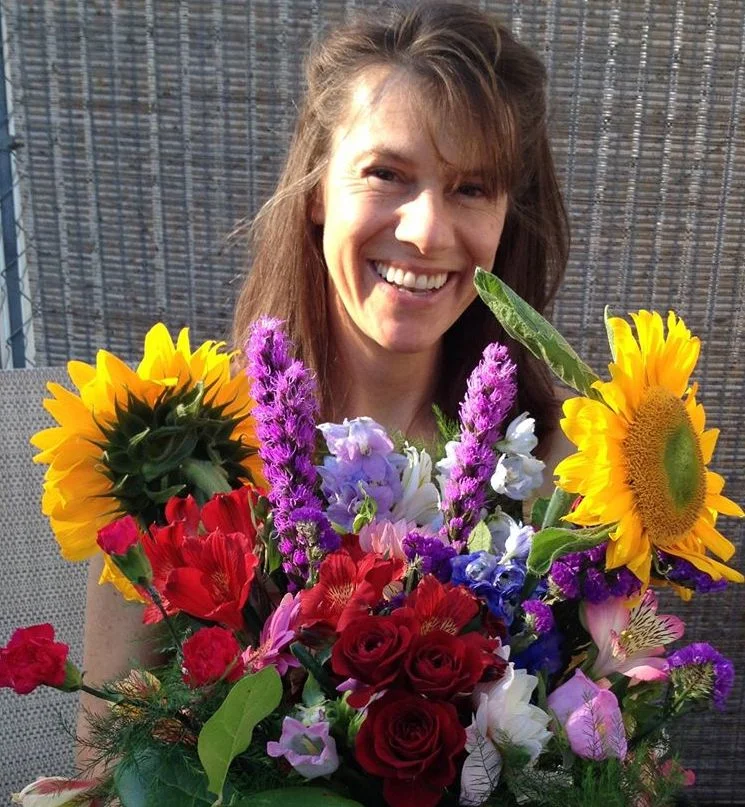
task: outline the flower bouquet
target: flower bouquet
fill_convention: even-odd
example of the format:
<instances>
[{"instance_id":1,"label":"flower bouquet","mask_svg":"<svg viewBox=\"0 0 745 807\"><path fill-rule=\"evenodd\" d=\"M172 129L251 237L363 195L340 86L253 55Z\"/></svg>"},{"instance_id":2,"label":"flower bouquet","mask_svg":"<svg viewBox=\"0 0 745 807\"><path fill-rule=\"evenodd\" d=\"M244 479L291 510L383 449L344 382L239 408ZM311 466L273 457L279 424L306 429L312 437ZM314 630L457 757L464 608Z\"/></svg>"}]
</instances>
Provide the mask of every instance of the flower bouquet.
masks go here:
<instances>
[{"instance_id":1,"label":"flower bouquet","mask_svg":"<svg viewBox=\"0 0 745 807\"><path fill-rule=\"evenodd\" d=\"M605 315L611 350L610 380L600 380L552 327L496 278L478 270L475 285L509 335L523 343L580 395L565 402L562 429L578 449L555 469L558 485L550 499L536 498L543 470L529 412L515 416L516 373L505 346L489 345L471 376L457 423L439 413L440 445L412 445L367 418L319 425L314 381L275 319L257 321L245 349L245 372L231 373L230 356L213 342L191 351L186 330L173 342L162 324L147 334L143 362L134 370L103 350L94 367L72 361L68 367L77 395L53 384L46 406L59 425L35 435L39 462L48 463L43 504L65 558L82 559L100 548L107 558L102 580L144 604L144 622L155 625L164 660L153 669L134 668L117 680L91 683L72 663L50 624L18 629L0 652L0 683L24 695L40 684L93 694L111 703L104 716L92 716L88 742L99 764L92 780L39 779L14 797L20 804L224 805L391 805L653 805L669 803L691 777L677 759L666 732L669 722L695 707L723 705L733 683L733 665L707 643L680 645L685 625L678 616L660 613L655 589L669 586L685 600L744 579L726 564L735 547L715 529L717 513L742 517L742 509L722 495L723 479L708 469L716 443L690 381L700 344L677 316L640 311L629 321Z\"/></svg>"}]
</instances>

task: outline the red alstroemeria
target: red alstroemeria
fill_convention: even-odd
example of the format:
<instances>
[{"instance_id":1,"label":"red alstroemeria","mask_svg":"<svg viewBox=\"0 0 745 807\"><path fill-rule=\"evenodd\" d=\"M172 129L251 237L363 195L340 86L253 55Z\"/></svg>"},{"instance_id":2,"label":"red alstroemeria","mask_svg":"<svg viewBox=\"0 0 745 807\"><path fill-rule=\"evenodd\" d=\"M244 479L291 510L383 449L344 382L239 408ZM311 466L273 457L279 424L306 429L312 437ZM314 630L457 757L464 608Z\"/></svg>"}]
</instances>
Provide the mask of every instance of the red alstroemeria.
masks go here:
<instances>
[{"instance_id":1,"label":"red alstroemeria","mask_svg":"<svg viewBox=\"0 0 745 807\"><path fill-rule=\"evenodd\" d=\"M405 563L398 559L385 559L373 553L366 554L356 563L348 549L342 549L327 556L320 565L318 582L312 588L300 592L301 608L298 622L302 629L319 625L340 632L355 618L366 615L371 607L383 599L383 591L388 584L402 577Z\"/></svg>"},{"instance_id":2,"label":"red alstroemeria","mask_svg":"<svg viewBox=\"0 0 745 807\"><path fill-rule=\"evenodd\" d=\"M456 636L477 614L480 608L477 600L465 587L444 585L432 575L426 575L407 599L407 606L413 609L421 624L420 634L425 634L435 630L441 630Z\"/></svg>"},{"instance_id":3,"label":"red alstroemeria","mask_svg":"<svg viewBox=\"0 0 745 807\"><path fill-rule=\"evenodd\" d=\"M258 560L254 552L254 541L242 533L226 533L216 530L201 538L186 538L181 548L184 566L173 569L168 575L163 593L171 606L198 618L220 623L236 630L241 630L244 626L242 610L248 599Z\"/></svg>"},{"instance_id":4,"label":"red alstroemeria","mask_svg":"<svg viewBox=\"0 0 745 807\"><path fill-rule=\"evenodd\" d=\"M167 592L174 590L174 583L170 581L173 570L195 567L184 555L184 545L187 540L204 541L205 537L200 537L200 522L204 531L209 534L217 531L225 536L241 534L250 542L253 551L256 529L251 518L250 507L259 496L258 490L250 486L245 486L225 494L217 494L200 509L193 496L173 497L166 503L165 514L167 522L165 526L153 525L143 545L153 570L153 585L160 595L165 612L170 615L186 609L172 603ZM145 610L143 621L147 624L155 623L163 619L159 609L150 603ZM217 572L218 586L223 585L221 575ZM178 597L184 592L177 585ZM254 561L248 560L252 567L256 565ZM206 606L206 599L202 604L202 611Z\"/></svg>"},{"instance_id":5,"label":"red alstroemeria","mask_svg":"<svg viewBox=\"0 0 745 807\"><path fill-rule=\"evenodd\" d=\"M186 566L182 550L184 542L190 534L188 518L175 520L164 527L152 527L148 536L142 542L153 571L153 586L159 592L164 610L169 616L177 613L179 609L171 604L165 593L166 584L170 574L174 569ZM159 609L155 605L151 604L146 607L143 616L143 623L152 624L159 622L163 617ZM195 531L192 536L197 536Z\"/></svg>"},{"instance_id":6,"label":"red alstroemeria","mask_svg":"<svg viewBox=\"0 0 745 807\"><path fill-rule=\"evenodd\" d=\"M252 539L256 538L256 528L251 516L251 508L256 505L258 498L258 491L252 487L247 485L227 493L216 494L211 500L204 504L201 510L201 521L206 531L211 532L218 529L225 533L231 533L240 532Z\"/></svg>"},{"instance_id":7,"label":"red alstroemeria","mask_svg":"<svg viewBox=\"0 0 745 807\"><path fill-rule=\"evenodd\" d=\"M195 537L198 533L200 521L200 509L196 501L193 496L189 495L185 497L171 497L167 502L165 508L165 518L168 525L173 525L177 523L182 523L184 532L188 537Z\"/></svg>"}]
</instances>

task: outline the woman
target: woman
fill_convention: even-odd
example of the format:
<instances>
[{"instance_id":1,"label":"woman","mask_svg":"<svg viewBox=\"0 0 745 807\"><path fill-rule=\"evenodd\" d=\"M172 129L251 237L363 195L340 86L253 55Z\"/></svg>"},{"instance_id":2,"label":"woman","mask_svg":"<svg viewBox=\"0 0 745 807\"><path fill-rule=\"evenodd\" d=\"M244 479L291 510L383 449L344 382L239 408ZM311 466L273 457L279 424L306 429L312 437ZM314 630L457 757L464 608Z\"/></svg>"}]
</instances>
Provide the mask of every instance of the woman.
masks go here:
<instances>
[{"instance_id":1,"label":"woman","mask_svg":"<svg viewBox=\"0 0 745 807\"><path fill-rule=\"evenodd\" d=\"M307 92L279 186L255 222L254 262L236 308L234 341L240 347L252 320L265 313L283 318L303 360L318 374L324 420L369 415L390 430L425 439L434 437L433 402L454 417L469 374L489 341L509 342L472 287L473 270L477 265L497 273L540 312L551 301L563 273L568 250L566 221L547 139L543 65L488 15L461 5L423 4L383 22L372 18L337 30L311 52L307 67ZM91 563L86 629L85 668L92 680L106 680L122 671L136 650L124 637L142 637L139 609L124 606L112 590L96 585L100 568ZM551 469L565 449L556 435L556 400L546 369L517 345L509 344L518 366L519 411L529 410L538 423L539 451Z\"/></svg>"}]
</instances>

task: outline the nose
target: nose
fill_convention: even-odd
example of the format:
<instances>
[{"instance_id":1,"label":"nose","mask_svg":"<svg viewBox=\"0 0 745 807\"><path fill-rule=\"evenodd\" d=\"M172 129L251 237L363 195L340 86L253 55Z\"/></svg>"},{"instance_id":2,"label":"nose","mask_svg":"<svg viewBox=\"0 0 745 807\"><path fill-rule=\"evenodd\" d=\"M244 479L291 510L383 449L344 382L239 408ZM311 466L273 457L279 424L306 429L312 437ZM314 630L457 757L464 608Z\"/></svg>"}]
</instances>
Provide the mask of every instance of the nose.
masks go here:
<instances>
[{"instance_id":1,"label":"nose","mask_svg":"<svg viewBox=\"0 0 745 807\"><path fill-rule=\"evenodd\" d=\"M437 192L430 189L423 189L413 197L400 206L398 210L399 219L395 231L396 240L413 244L422 255L431 255L453 248L455 241L455 229L453 217L446 200Z\"/></svg>"}]
</instances>

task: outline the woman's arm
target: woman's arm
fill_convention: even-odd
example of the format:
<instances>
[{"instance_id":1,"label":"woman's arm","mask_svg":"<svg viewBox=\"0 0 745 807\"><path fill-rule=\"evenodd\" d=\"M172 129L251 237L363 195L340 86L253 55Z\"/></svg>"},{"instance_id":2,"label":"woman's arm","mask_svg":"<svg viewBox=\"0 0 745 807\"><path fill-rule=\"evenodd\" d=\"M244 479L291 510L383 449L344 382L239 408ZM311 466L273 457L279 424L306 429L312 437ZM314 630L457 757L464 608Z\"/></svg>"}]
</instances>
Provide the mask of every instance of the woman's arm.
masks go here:
<instances>
[{"instance_id":1,"label":"woman's arm","mask_svg":"<svg viewBox=\"0 0 745 807\"><path fill-rule=\"evenodd\" d=\"M151 667L158 658L148 642L148 627L142 624L143 606L125 601L112 585L99 585L98 581L103 565L103 557L99 554L90 561L88 573L84 633L83 667L86 683L92 686L98 686L127 672L135 661ZM90 733L86 713L103 714L109 707L109 703L81 692L77 726L76 760L79 768L89 774L91 765L97 753L85 745Z\"/></svg>"}]
</instances>

